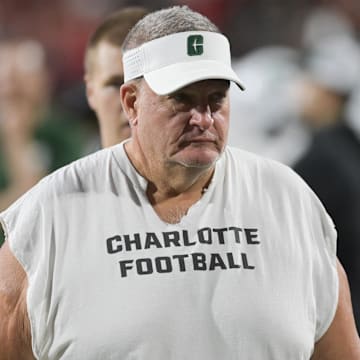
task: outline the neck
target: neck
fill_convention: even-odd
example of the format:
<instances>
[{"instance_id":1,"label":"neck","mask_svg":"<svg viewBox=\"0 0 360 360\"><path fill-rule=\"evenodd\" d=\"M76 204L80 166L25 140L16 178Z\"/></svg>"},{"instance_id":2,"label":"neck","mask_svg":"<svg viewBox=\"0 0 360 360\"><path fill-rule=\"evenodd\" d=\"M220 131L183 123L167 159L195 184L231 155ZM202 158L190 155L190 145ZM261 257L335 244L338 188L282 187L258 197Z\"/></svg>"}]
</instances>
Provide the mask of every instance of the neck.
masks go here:
<instances>
[{"instance_id":1,"label":"neck","mask_svg":"<svg viewBox=\"0 0 360 360\"><path fill-rule=\"evenodd\" d=\"M150 201L153 205L169 199L187 199L193 203L200 199L209 184L214 170L210 169L205 172L194 176L194 174L183 174L179 175L178 172L175 176L171 170L166 176L153 181L153 180L150 181L147 189L147 194ZM170 179L165 181L164 179Z\"/></svg>"},{"instance_id":2,"label":"neck","mask_svg":"<svg viewBox=\"0 0 360 360\"><path fill-rule=\"evenodd\" d=\"M147 196L155 211L162 220L172 224L179 223L184 216L186 216L191 206L200 200L210 182L214 170L209 170L196 177L184 175L176 177L172 175L166 175L166 179L171 179L174 181L164 181L160 179L156 182L150 181L147 188Z\"/></svg>"},{"instance_id":3,"label":"neck","mask_svg":"<svg viewBox=\"0 0 360 360\"><path fill-rule=\"evenodd\" d=\"M214 171L214 166L206 168L189 167L179 164L164 164L154 161L145 157L139 149L134 151L132 140L125 144L127 154L133 165L142 176L148 180L148 185L147 192L149 199L153 205L157 203L171 198L186 197L192 196L198 200L202 195L209 184Z\"/></svg>"},{"instance_id":4,"label":"neck","mask_svg":"<svg viewBox=\"0 0 360 360\"><path fill-rule=\"evenodd\" d=\"M200 199L209 184L214 171L214 165L206 169L196 168L189 168L179 164L164 165L145 156L139 148L135 147L133 141L131 140L125 144L125 149L130 160L139 173L148 180L148 184L146 192L149 201L153 207L154 211L158 214L159 218L168 223L178 223L187 214L190 207Z\"/></svg>"}]
</instances>

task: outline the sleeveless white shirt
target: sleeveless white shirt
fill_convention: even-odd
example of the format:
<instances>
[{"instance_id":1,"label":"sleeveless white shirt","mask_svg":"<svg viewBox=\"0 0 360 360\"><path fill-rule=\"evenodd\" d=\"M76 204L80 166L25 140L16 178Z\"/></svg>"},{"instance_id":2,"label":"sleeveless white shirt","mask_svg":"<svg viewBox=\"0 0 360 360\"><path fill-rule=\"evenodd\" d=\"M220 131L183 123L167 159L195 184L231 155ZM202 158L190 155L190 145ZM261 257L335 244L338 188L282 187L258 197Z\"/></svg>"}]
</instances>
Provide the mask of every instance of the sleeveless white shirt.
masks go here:
<instances>
[{"instance_id":1,"label":"sleeveless white shirt","mask_svg":"<svg viewBox=\"0 0 360 360\"><path fill-rule=\"evenodd\" d=\"M337 304L336 235L333 224L317 198L298 176L285 166L236 149L227 148L217 163L213 179L207 191L178 224L167 224L158 217L146 197L147 182L133 168L121 144L112 148L103 150L71 164L46 177L0 216L11 249L27 273L29 284L27 296L28 312L31 324L33 351L38 360L102 360L106 359L127 360L306 360L310 359L315 342L324 334L333 319Z\"/></svg>"}]
</instances>

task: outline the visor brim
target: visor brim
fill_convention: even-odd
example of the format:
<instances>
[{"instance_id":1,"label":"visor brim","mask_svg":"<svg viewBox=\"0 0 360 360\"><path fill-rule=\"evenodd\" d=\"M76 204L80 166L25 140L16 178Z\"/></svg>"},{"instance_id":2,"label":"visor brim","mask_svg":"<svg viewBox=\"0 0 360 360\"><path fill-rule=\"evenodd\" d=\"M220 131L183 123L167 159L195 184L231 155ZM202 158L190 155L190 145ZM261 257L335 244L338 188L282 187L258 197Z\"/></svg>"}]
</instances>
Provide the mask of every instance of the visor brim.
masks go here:
<instances>
[{"instance_id":1,"label":"visor brim","mask_svg":"<svg viewBox=\"0 0 360 360\"><path fill-rule=\"evenodd\" d=\"M201 60L197 61L193 61L189 62L177 63L155 70L144 75L145 80L151 89L158 95L166 95L174 92L186 86L196 82L204 80L217 79L228 80L233 82L238 85L241 90L245 89L238 77L231 67L219 62L210 60Z\"/></svg>"}]
</instances>

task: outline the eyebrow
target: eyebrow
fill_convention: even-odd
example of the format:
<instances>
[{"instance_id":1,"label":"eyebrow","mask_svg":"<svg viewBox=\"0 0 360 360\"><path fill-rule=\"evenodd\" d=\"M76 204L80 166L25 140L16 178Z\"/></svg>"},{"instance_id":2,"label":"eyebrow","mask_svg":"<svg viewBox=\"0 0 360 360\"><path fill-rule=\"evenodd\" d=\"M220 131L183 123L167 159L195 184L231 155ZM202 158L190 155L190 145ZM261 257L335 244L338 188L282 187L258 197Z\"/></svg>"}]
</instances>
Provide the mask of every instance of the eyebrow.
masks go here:
<instances>
[{"instance_id":1,"label":"eyebrow","mask_svg":"<svg viewBox=\"0 0 360 360\"><path fill-rule=\"evenodd\" d=\"M115 83L123 84L124 82L124 76L116 75L114 75L107 79L104 83L104 85L111 85Z\"/></svg>"}]
</instances>

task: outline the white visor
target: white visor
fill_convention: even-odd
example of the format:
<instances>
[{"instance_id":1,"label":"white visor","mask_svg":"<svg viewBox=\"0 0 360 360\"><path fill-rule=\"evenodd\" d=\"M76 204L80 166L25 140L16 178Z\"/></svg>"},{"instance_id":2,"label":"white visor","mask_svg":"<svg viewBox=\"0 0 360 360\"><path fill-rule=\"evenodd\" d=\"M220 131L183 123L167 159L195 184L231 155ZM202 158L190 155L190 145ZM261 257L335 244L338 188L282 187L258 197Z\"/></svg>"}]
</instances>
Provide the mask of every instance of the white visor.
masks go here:
<instances>
[{"instance_id":1,"label":"white visor","mask_svg":"<svg viewBox=\"0 0 360 360\"><path fill-rule=\"evenodd\" d=\"M159 38L145 43L138 47L125 52L123 57L124 73L124 78L125 82L143 76L152 90L159 95L165 95L173 92L183 87L195 82L208 79L222 79L235 82L244 91L244 87L231 66L231 62L230 45L228 39L220 33L199 31L191 31L177 33Z\"/></svg>"}]
</instances>

